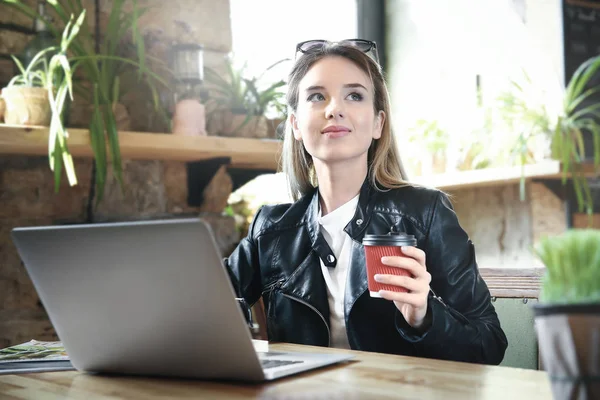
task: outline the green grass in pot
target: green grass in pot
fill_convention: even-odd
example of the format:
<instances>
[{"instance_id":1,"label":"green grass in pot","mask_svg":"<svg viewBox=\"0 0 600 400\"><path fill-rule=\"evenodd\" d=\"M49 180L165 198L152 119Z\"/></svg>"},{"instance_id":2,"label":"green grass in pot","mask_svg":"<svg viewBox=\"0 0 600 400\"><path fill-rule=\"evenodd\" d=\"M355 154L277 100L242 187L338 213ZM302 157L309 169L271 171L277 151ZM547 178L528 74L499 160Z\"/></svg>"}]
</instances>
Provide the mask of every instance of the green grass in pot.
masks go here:
<instances>
[{"instance_id":1,"label":"green grass in pot","mask_svg":"<svg viewBox=\"0 0 600 400\"><path fill-rule=\"evenodd\" d=\"M534 252L546 267L546 272L543 278L540 296L540 303L544 303L556 305L565 304L579 304L600 303L600 230L590 229L574 229L567 231L560 235L542 238L536 246Z\"/></svg>"}]
</instances>

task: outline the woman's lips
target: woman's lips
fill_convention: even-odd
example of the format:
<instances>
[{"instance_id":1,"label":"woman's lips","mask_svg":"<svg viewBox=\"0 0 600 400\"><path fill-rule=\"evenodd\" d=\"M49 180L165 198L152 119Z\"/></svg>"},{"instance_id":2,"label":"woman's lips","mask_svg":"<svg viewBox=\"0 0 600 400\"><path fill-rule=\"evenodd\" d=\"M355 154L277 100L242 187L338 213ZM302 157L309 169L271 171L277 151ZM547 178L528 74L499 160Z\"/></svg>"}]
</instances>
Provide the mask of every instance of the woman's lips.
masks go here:
<instances>
[{"instance_id":1,"label":"woman's lips","mask_svg":"<svg viewBox=\"0 0 600 400\"><path fill-rule=\"evenodd\" d=\"M330 138L337 138L345 136L349 134L351 130L343 126L329 126L322 130L321 134L325 135Z\"/></svg>"}]
</instances>

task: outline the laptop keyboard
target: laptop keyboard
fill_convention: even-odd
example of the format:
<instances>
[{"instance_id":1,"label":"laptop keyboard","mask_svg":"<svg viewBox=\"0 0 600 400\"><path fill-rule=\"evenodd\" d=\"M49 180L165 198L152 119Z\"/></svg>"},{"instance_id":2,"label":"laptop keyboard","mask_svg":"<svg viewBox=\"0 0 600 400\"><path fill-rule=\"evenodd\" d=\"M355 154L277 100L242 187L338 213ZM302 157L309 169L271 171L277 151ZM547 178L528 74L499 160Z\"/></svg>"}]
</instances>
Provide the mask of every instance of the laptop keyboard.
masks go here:
<instances>
[{"instance_id":1,"label":"laptop keyboard","mask_svg":"<svg viewBox=\"0 0 600 400\"><path fill-rule=\"evenodd\" d=\"M289 360L267 359L261 359L261 364L263 369L267 369L272 368L284 366L295 364L303 363L303 361L293 360Z\"/></svg>"}]
</instances>

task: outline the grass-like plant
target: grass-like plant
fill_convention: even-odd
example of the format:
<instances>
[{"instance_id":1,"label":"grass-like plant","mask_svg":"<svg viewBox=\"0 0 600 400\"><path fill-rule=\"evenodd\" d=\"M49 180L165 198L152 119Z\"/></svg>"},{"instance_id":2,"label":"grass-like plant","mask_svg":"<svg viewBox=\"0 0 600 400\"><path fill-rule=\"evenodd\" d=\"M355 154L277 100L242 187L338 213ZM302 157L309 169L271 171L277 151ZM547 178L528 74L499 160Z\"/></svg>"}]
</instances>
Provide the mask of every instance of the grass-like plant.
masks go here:
<instances>
[{"instance_id":1,"label":"grass-like plant","mask_svg":"<svg viewBox=\"0 0 600 400\"><path fill-rule=\"evenodd\" d=\"M500 96L502 104L501 111L504 117L520 125L519 137L515 144L514 154L519 155L521 166L525 166L529 149L528 142L536 136L545 135L551 139L551 152L552 158L561 162L562 184L566 184L569 179L572 183L579 211L592 215L594 203L592 193L585 172L586 150L593 155L593 166L595 171L600 170L600 109L600 104L597 100L600 92L600 86L594 80L600 72L600 56L595 56L582 63L577 69L569 81L563 96L561 107L555 123L545 107L531 107L525 100L525 90L513 82L513 91ZM592 135L592 149L585 148L585 135ZM521 196L523 199L524 187L524 175L521 180Z\"/></svg>"},{"instance_id":2,"label":"grass-like plant","mask_svg":"<svg viewBox=\"0 0 600 400\"><path fill-rule=\"evenodd\" d=\"M54 173L55 191L59 190L61 173L63 165L70 185L78 184L72 157L69 152L67 142L68 134L63 125L62 114L67 96L73 99L72 68L67 53L69 46L78 33L85 17L85 10L82 11L74 23L72 14L61 36L60 46L54 46L44 49L37 53L25 68L15 56L11 57L17 65L20 73L12 78L7 87L42 87L47 92L52 115L49 130L48 152L50 168ZM47 54L54 54L47 60Z\"/></svg>"},{"instance_id":3,"label":"grass-like plant","mask_svg":"<svg viewBox=\"0 0 600 400\"><path fill-rule=\"evenodd\" d=\"M155 110L159 110L159 95L157 86L164 90L169 90L168 82L148 67L149 60L162 64L159 60L146 54L144 41L139 28L139 20L150 8L140 7L137 0L130 0L131 8L126 0L113 0L106 29L103 33L101 46L97 49L95 45L95 36L86 20L82 24L79 34L71 44L68 59L71 63L76 63L84 80L73 82L73 91L86 99L93 107L93 114L89 128L91 144L94 155L96 170L96 202L102 200L107 174L107 165L110 160L116 180L123 186L121 157L118 132L113 107L124 93L119 82L127 73L137 75L138 79L150 89ZM82 0L47 0L58 19L57 24L50 21L47 16L43 18L49 29L55 36L59 36L59 26L68 22L72 14L78 15L86 9ZM37 12L22 0L0 0L0 4L8 6L31 18L40 17ZM136 53L132 57L120 55L125 45L125 38L130 36ZM170 72L166 66L160 66L164 72Z\"/></svg>"},{"instance_id":4,"label":"grass-like plant","mask_svg":"<svg viewBox=\"0 0 600 400\"><path fill-rule=\"evenodd\" d=\"M585 160L585 152L583 135L585 131L589 132L593 139L593 153L594 167L596 172L600 166L600 125L597 120L600 116L600 104L596 102L587 103L597 98L600 86L596 85L592 86L593 79L600 71L600 55L587 60L576 70L567 87L564 102L564 112L559 118L552 137L552 156L562 162L562 183L566 183L569 173L571 174L580 212L585 210L590 216L593 212L593 198L581 163Z\"/></svg>"},{"instance_id":5,"label":"grass-like plant","mask_svg":"<svg viewBox=\"0 0 600 400\"><path fill-rule=\"evenodd\" d=\"M249 78L245 77L247 65L246 63L240 68L235 68L233 60L230 56L226 62L227 72L226 77L222 77L219 73L208 67L205 68L206 80L209 84L211 95L208 103L211 109L227 109L239 114L246 114L247 118L244 124L253 116L264 116L268 108L272 107L278 110L283 110L282 104L285 93L280 89L286 85L285 80L280 80L263 88L262 81L264 75L280 64L289 60L287 59L279 60L267 68L260 76Z\"/></svg>"},{"instance_id":6,"label":"grass-like plant","mask_svg":"<svg viewBox=\"0 0 600 400\"><path fill-rule=\"evenodd\" d=\"M567 304L600 303L600 230L592 229L571 229L559 235L542 238L535 247L534 252L546 267L546 272L543 278L540 296L540 302L552 304Z\"/></svg>"}]
</instances>

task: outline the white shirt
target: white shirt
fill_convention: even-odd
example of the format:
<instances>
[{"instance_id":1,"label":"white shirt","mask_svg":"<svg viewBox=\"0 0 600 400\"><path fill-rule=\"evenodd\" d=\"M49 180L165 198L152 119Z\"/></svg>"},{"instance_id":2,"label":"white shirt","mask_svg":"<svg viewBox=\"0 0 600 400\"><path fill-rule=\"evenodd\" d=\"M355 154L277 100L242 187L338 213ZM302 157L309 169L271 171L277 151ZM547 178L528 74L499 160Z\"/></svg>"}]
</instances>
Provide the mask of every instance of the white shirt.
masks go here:
<instances>
[{"instance_id":1,"label":"white shirt","mask_svg":"<svg viewBox=\"0 0 600 400\"><path fill-rule=\"evenodd\" d=\"M335 210L322 217L320 207L319 208L318 219L323 235L337 259L335 268L326 267L322 261L320 262L323 275L328 291L328 298L330 313L330 343L332 347L350 349L345 325L344 298L352 245L352 239L344 230L345 227L355 214L359 196L357 196Z\"/></svg>"}]
</instances>

